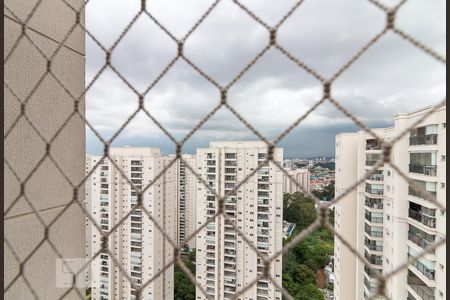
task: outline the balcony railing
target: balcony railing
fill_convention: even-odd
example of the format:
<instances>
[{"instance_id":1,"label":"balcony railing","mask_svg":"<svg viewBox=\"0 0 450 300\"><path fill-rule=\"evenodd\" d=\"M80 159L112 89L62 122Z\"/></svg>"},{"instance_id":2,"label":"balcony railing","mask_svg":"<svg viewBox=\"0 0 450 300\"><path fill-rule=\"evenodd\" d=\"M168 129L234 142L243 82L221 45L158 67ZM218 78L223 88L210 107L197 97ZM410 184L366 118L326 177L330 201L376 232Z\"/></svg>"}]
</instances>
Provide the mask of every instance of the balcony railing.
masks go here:
<instances>
[{"instance_id":1,"label":"balcony railing","mask_svg":"<svg viewBox=\"0 0 450 300\"><path fill-rule=\"evenodd\" d=\"M369 227L368 229L366 226L365 231L369 236L374 237L383 237L383 231L371 231Z\"/></svg>"},{"instance_id":2,"label":"balcony railing","mask_svg":"<svg viewBox=\"0 0 450 300\"><path fill-rule=\"evenodd\" d=\"M366 266L364 266L364 270L367 275L371 278L376 278L376 273L381 276L382 274L382 270L372 270L370 269Z\"/></svg>"},{"instance_id":3,"label":"balcony railing","mask_svg":"<svg viewBox=\"0 0 450 300\"><path fill-rule=\"evenodd\" d=\"M408 240L412 241L414 243L424 249L434 243L432 242L427 240L417 234L410 231L408 231ZM429 252L431 253L435 253L434 249Z\"/></svg>"},{"instance_id":4,"label":"balcony railing","mask_svg":"<svg viewBox=\"0 0 450 300\"><path fill-rule=\"evenodd\" d=\"M366 253L365 257L369 263L376 265L380 265L381 267L383 260L381 258L374 256L368 256Z\"/></svg>"},{"instance_id":5,"label":"balcony railing","mask_svg":"<svg viewBox=\"0 0 450 300\"><path fill-rule=\"evenodd\" d=\"M378 161L379 160L366 160L365 165L367 166L371 166L375 165Z\"/></svg>"},{"instance_id":6,"label":"balcony railing","mask_svg":"<svg viewBox=\"0 0 450 300\"><path fill-rule=\"evenodd\" d=\"M366 241L365 244L365 246L369 248L370 250L377 251L383 251L383 247L382 245L370 244L370 243Z\"/></svg>"},{"instance_id":7,"label":"balcony railing","mask_svg":"<svg viewBox=\"0 0 450 300\"><path fill-rule=\"evenodd\" d=\"M436 228L436 219L423 214L417 211L410 209L409 210L409 217L431 228Z\"/></svg>"},{"instance_id":8,"label":"balcony railing","mask_svg":"<svg viewBox=\"0 0 450 300\"><path fill-rule=\"evenodd\" d=\"M369 186L366 185L365 191L370 194L377 195L383 195L384 192L383 189L374 189Z\"/></svg>"},{"instance_id":9,"label":"balcony railing","mask_svg":"<svg viewBox=\"0 0 450 300\"><path fill-rule=\"evenodd\" d=\"M410 173L414 173L421 174L429 176L436 176L436 172L437 166L435 165L427 165L413 164L409 164L409 171Z\"/></svg>"},{"instance_id":10,"label":"balcony railing","mask_svg":"<svg viewBox=\"0 0 450 300\"><path fill-rule=\"evenodd\" d=\"M381 209L379 210L383 209L383 205L382 201L378 201L368 200L366 198L365 203L365 205L368 207L375 209ZM379 200L378 198L377 200Z\"/></svg>"},{"instance_id":11,"label":"balcony railing","mask_svg":"<svg viewBox=\"0 0 450 300\"><path fill-rule=\"evenodd\" d=\"M437 134L426 134L428 135L411 136L409 139L409 145L436 145L437 143Z\"/></svg>"},{"instance_id":12,"label":"balcony railing","mask_svg":"<svg viewBox=\"0 0 450 300\"><path fill-rule=\"evenodd\" d=\"M433 289L432 289L425 285L409 284L408 284L410 288L414 290L421 298L423 300L435 300L434 293ZM412 299L414 298L409 298Z\"/></svg>"},{"instance_id":13,"label":"balcony railing","mask_svg":"<svg viewBox=\"0 0 450 300\"><path fill-rule=\"evenodd\" d=\"M375 217L371 216L370 212L365 214L365 219L371 222L376 223L383 223L383 218L381 217Z\"/></svg>"},{"instance_id":14,"label":"balcony railing","mask_svg":"<svg viewBox=\"0 0 450 300\"><path fill-rule=\"evenodd\" d=\"M424 300L433 300L435 299L434 294L434 288L431 288L426 285L422 280L409 270L408 269L407 283L409 287L413 290Z\"/></svg>"},{"instance_id":15,"label":"balcony railing","mask_svg":"<svg viewBox=\"0 0 450 300\"><path fill-rule=\"evenodd\" d=\"M408 194L415 197L419 198L424 199L424 197L413 189L414 188L410 187L408 189ZM430 198L435 199L436 199L436 191L426 191Z\"/></svg>"},{"instance_id":16,"label":"balcony railing","mask_svg":"<svg viewBox=\"0 0 450 300\"><path fill-rule=\"evenodd\" d=\"M435 279L435 270L429 268L424 265L424 264L417 260L410 265L414 267L426 277L429 279L434 281ZM412 256L409 253L408 252L408 258Z\"/></svg>"},{"instance_id":17,"label":"balcony railing","mask_svg":"<svg viewBox=\"0 0 450 300\"><path fill-rule=\"evenodd\" d=\"M369 290L370 293L374 293L376 291L378 284L375 282L369 282L365 277L364 279L364 283L365 287Z\"/></svg>"},{"instance_id":18,"label":"balcony railing","mask_svg":"<svg viewBox=\"0 0 450 300\"><path fill-rule=\"evenodd\" d=\"M384 180L384 176L381 174L375 174L371 175L371 176L367 178L367 180L378 181L382 181Z\"/></svg>"},{"instance_id":19,"label":"balcony railing","mask_svg":"<svg viewBox=\"0 0 450 300\"><path fill-rule=\"evenodd\" d=\"M368 139L370 140L366 140L366 150L381 150L381 144L375 139Z\"/></svg>"}]
</instances>

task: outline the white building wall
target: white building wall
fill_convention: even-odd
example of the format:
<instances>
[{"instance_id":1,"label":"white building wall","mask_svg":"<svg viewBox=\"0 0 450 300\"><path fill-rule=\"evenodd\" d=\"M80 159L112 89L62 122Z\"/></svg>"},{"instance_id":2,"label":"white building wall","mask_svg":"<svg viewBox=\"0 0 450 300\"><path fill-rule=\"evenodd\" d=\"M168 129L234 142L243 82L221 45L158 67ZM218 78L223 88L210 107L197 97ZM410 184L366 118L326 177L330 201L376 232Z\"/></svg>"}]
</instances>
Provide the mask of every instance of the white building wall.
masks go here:
<instances>
[{"instance_id":1,"label":"white building wall","mask_svg":"<svg viewBox=\"0 0 450 300\"><path fill-rule=\"evenodd\" d=\"M310 191L310 171L307 169L297 169L293 170L287 170L287 172L300 184L298 185L287 176L283 173L283 193L287 193L291 194L297 192L302 192L303 190Z\"/></svg>"},{"instance_id":2,"label":"white building wall","mask_svg":"<svg viewBox=\"0 0 450 300\"><path fill-rule=\"evenodd\" d=\"M335 196L338 197L348 190L355 181L353 179L357 177L357 150L358 136L355 134L341 134L336 136L336 146L335 159L336 163L335 172ZM335 299L356 299L356 290L353 288L356 284L356 263L354 256L346 246L335 236L334 241L334 272L335 278L334 293ZM357 211L356 196L356 191L352 190L335 205L335 229L352 247L356 248Z\"/></svg>"},{"instance_id":3,"label":"white building wall","mask_svg":"<svg viewBox=\"0 0 450 300\"><path fill-rule=\"evenodd\" d=\"M408 251L414 255L423 250L425 240L422 235L427 234L436 240L446 235L445 227L446 215L435 204L409 192L409 184L390 166L386 164L379 169L383 178L372 178L359 185L355 194L350 195L357 207L336 205L336 227L342 226L342 214L347 214L350 219L353 211L357 230L355 234L350 228L355 225L348 223L350 227L341 231L347 241L356 240L356 248L360 254L379 255L382 264L370 264L373 268L381 270L384 275L408 260ZM435 192L437 201L445 207L445 134L446 130L445 106L442 106L439 110L414 127L429 131L428 139L437 137L437 143L424 143L425 137L420 137L422 142L418 145L410 142L410 138L418 140L411 132L394 144L391 156L392 162L411 179L426 182L426 187ZM387 283L387 295L393 299L405 299L409 296L420 300L427 294L438 299L446 297L445 274L445 245L434 252L426 255L421 261L422 267L410 266L389 279ZM365 174L371 167L366 165L370 155L381 155L381 149L366 149L366 140L371 139L370 135L364 132L341 134L336 137L336 193L340 189L344 181L355 182ZM355 299L362 299L371 292L364 282L365 278L368 285L375 285L375 279L370 277L364 270L364 265L350 253L343 253L336 241L335 248L335 270L336 274L335 293L336 299L351 299L346 296L355 293ZM386 141L390 141L409 128L431 108L427 107L414 112L395 116L395 127L383 129L374 129L375 133ZM426 167L416 166L410 169L415 153L422 153L428 157L434 157ZM356 173L351 161L342 161L343 149L347 154L353 151L358 153L352 161L357 163ZM356 265L356 281L354 285L342 283L344 274L353 274ZM382 236L370 236L364 231L367 225L371 231L375 228L381 228ZM366 186L381 184L382 194L366 191ZM373 242L380 241L382 249L371 248L363 242L368 238ZM369 205L365 202L367 198L380 199L382 207ZM419 230L419 238L410 235L410 225ZM381 217L382 223L374 222L372 216ZM371 213L367 219L365 213ZM423 269L424 264L428 270ZM345 279L352 278L348 275Z\"/></svg>"},{"instance_id":4,"label":"white building wall","mask_svg":"<svg viewBox=\"0 0 450 300\"><path fill-rule=\"evenodd\" d=\"M127 148L111 148L110 157L118 167L117 169L110 161L106 160L92 174L87 182L88 191L87 198L90 204L90 211L97 223L104 226L102 230L106 232L110 230L128 213L137 202L137 197L128 182L123 177L118 168L140 189L145 188L149 183L154 182L144 193L142 204L168 235L176 243L176 228L177 224L175 216L177 189L173 184L176 180L176 171L175 164L156 180L155 179L173 158L160 156L159 149L147 148ZM137 209L110 235L108 243L109 248L122 266L138 285L146 282L165 267L173 258L173 248L167 240L165 241L162 233L144 211ZM109 254L104 253L94 259L91 267L92 287L92 299L101 299L102 293L109 299L133 299L131 284L124 274L120 270ZM156 278L143 290L142 295L145 299L152 299L173 298L173 265ZM100 249L100 233L91 224L92 240L91 255L95 255ZM87 173L102 158L98 156L87 156ZM104 196L105 201L101 200L101 190L108 191ZM106 277L102 278L101 273L101 267L104 267ZM100 184L107 184L106 189L102 189ZM105 284L103 289L101 283ZM107 259L102 259L102 255Z\"/></svg>"},{"instance_id":5,"label":"white building wall","mask_svg":"<svg viewBox=\"0 0 450 300\"><path fill-rule=\"evenodd\" d=\"M197 235L197 259L196 272L198 281L210 295L217 299L231 298L235 293L251 283L262 270L262 264L258 262L257 255L239 235L230 226L225 224L223 217L217 217L213 225L208 226ZM271 163L255 174L244 184L239 188L236 194L228 197L225 204L225 212L254 244L262 252L270 256L282 248L282 188L283 183L282 172ZM216 190L219 195L223 195L257 168L258 161L263 161L267 150L265 144L261 142L212 142L209 148L197 149L197 170L206 181ZM202 184L198 182L197 191L197 228L206 222L208 216L214 215L217 211L217 201ZM269 282L261 281L237 299L281 299L281 292ZM272 276L281 284L281 257L274 262L271 271ZM276 149L274 154L277 162L281 163L283 159L282 149ZM206 299L197 287L197 299Z\"/></svg>"}]
</instances>

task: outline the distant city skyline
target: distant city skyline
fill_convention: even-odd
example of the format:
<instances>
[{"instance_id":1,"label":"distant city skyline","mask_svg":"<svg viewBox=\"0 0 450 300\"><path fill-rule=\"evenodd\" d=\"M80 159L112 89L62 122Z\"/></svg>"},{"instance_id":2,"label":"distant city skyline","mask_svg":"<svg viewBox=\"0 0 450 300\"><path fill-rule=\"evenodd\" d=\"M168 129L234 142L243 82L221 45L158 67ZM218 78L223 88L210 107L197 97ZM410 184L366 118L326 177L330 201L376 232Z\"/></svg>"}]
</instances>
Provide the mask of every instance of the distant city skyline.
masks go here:
<instances>
[{"instance_id":1,"label":"distant city skyline","mask_svg":"<svg viewBox=\"0 0 450 300\"><path fill-rule=\"evenodd\" d=\"M353 132L361 129L355 124L348 124L340 126L319 126L308 128L299 127L295 129L278 144L279 147L284 148L284 155L286 159L299 158L334 157L335 148L334 143L335 135L344 132ZM171 154L175 153L175 145L166 137L141 136L137 137L124 137L120 135L112 144L113 147L121 147L128 145L135 147L156 147L161 149L161 153L166 154ZM236 136L231 135L227 138L219 137L217 139L211 138L199 138L194 135L192 138L187 141L183 148L183 153L190 154L195 154L197 148L207 147L211 141L218 140L236 140ZM86 152L93 155L101 155L103 151L103 146L98 138L89 129L86 133ZM368 124L369 128L387 127L392 126L394 122L373 122ZM258 141L257 137L252 135L237 138L240 140Z\"/></svg>"}]
</instances>

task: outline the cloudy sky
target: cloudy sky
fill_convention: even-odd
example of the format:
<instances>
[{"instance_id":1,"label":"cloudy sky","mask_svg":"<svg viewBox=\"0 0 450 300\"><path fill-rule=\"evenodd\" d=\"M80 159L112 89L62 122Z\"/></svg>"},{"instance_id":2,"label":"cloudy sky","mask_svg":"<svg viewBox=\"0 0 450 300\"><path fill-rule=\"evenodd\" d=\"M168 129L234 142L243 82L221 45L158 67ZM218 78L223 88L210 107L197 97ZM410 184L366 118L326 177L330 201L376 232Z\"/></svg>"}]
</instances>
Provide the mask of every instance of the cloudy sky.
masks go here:
<instances>
[{"instance_id":1,"label":"cloudy sky","mask_svg":"<svg viewBox=\"0 0 450 300\"><path fill-rule=\"evenodd\" d=\"M333 83L332 96L351 112L372 127L389 126L393 124L393 115L440 102L445 96L445 66L397 36L389 32ZM365 44L385 26L385 14L366 0L308 0L278 30L278 43L325 78L329 78ZM320 82L296 65L280 52L272 48L238 81L231 88L228 95L229 102L245 119L270 140L274 139L321 98L322 90ZM269 36L267 30L252 19L230 0L222 0L201 25L187 39L184 50L185 56L221 85L226 85L267 45ZM220 102L218 89L180 58L172 68L145 96L145 107L177 140L181 140L194 126ZM141 15L112 53L112 63L138 92L144 92L176 55L177 45L147 15ZM286 157L334 156L334 137L335 133L355 131L359 128L330 103L326 101L281 141ZM107 69L95 82L86 95L87 118L102 136L109 139L138 107L138 98L115 73ZM397 19L397 26L443 55L445 51L445 1L410 0L400 9ZM109 48L139 10L141 1L93 0L87 4L86 19L87 28L105 48ZM148 11L178 39L182 38L213 2L205 0L147 1ZM183 149L188 153L194 153L196 147L206 147L211 140L258 139L255 135L224 107L188 140ZM146 115L140 112L117 138L113 145L120 146L125 145L159 147L163 153L174 153L174 144ZM241 1L271 26L277 23L296 1L277 1L247 0ZM104 51L87 35L86 40L87 61L86 70L86 84L90 83L105 61ZM87 152L100 153L103 147L91 130L87 129ZM397 1L385 1L386 5L394 5Z\"/></svg>"}]
</instances>

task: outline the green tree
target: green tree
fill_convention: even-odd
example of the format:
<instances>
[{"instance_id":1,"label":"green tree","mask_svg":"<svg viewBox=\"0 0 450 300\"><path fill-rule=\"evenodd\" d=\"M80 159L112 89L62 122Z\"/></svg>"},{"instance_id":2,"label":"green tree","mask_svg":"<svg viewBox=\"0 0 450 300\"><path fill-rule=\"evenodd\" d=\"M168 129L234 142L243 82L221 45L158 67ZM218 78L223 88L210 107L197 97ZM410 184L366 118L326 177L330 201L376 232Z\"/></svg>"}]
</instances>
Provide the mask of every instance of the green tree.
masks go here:
<instances>
[{"instance_id":1,"label":"green tree","mask_svg":"<svg viewBox=\"0 0 450 300\"><path fill-rule=\"evenodd\" d=\"M302 285L311 284L315 285L317 280L316 281L316 276L313 270L310 269L307 265L303 264L298 264L293 274L293 278L295 282L300 284Z\"/></svg>"},{"instance_id":2,"label":"green tree","mask_svg":"<svg viewBox=\"0 0 450 300\"><path fill-rule=\"evenodd\" d=\"M299 228L300 230L307 227L315 221L317 215L316 210L314 206L314 201L304 196L304 194L300 192L296 192L288 196L285 195L284 201L284 205L288 205L284 210L284 219L289 222L295 223Z\"/></svg>"},{"instance_id":3,"label":"green tree","mask_svg":"<svg viewBox=\"0 0 450 300\"><path fill-rule=\"evenodd\" d=\"M195 300L195 290L196 292L195 285L191 281L187 275L181 268L178 264L175 264L174 269L174 300ZM186 254L182 254L182 260L190 271L195 275L195 256L196 252L194 248L194 251Z\"/></svg>"},{"instance_id":4,"label":"green tree","mask_svg":"<svg viewBox=\"0 0 450 300\"><path fill-rule=\"evenodd\" d=\"M319 290L317 288L314 284L309 284L302 286L299 292L295 295L294 299L297 300L323 300L324 298L323 293Z\"/></svg>"}]
</instances>

